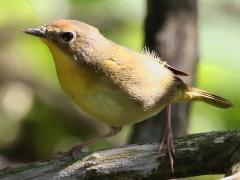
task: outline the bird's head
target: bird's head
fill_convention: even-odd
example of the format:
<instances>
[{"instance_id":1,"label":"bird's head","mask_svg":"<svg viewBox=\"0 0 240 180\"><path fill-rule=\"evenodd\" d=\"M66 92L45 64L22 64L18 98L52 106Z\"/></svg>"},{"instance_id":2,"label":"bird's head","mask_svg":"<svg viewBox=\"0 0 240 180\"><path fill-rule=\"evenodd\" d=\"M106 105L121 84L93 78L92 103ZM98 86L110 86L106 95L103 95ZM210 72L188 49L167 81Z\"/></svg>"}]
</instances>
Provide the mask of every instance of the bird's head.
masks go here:
<instances>
[{"instance_id":1,"label":"bird's head","mask_svg":"<svg viewBox=\"0 0 240 180\"><path fill-rule=\"evenodd\" d=\"M66 20L60 19L44 25L24 30L25 33L39 37L47 44L50 50L53 45L57 46L59 48L64 51L64 52L74 56L81 56L91 54L92 52L96 52L106 44L106 39L99 33L98 29L92 26L82 22L73 20Z\"/></svg>"}]
</instances>

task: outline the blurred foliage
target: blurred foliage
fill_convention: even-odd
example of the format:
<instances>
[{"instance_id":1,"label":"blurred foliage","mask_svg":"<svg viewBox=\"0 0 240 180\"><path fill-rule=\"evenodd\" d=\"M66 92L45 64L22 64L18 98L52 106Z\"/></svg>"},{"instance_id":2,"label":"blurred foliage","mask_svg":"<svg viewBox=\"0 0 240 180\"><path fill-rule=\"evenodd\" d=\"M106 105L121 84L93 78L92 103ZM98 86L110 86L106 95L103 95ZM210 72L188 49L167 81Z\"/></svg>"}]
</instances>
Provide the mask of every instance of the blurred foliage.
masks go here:
<instances>
[{"instance_id":1,"label":"blurred foliage","mask_svg":"<svg viewBox=\"0 0 240 180\"><path fill-rule=\"evenodd\" d=\"M123 8L128 1L115 1L116 8L112 9L111 1L107 0L99 1L87 1L45 0L41 1L33 0L11 0L2 2L0 9L1 16L0 19L0 84L0 145L1 153L11 160L18 161L30 161L38 159L48 158L54 153L68 149L73 145L95 136L108 130L106 127L99 123L82 116L68 100L63 93L58 83L51 55L46 47L38 38L31 37L21 32L25 28L46 23L55 19L62 18L76 19L84 21L97 26L102 32L105 35L117 42L139 50L142 45L142 33L141 29L144 5L143 1L141 2L142 6L134 6L136 2L130 2L128 8ZM91 148L96 149L107 147L112 144L123 144L126 140L129 130L128 126L121 134L112 141L105 140ZM133 31L136 38L131 35ZM116 11L117 7L122 12Z\"/></svg>"},{"instance_id":2,"label":"blurred foliage","mask_svg":"<svg viewBox=\"0 0 240 180\"><path fill-rule=\"evenodd\" d=\"M212 0L204 0L199 3L199 33L200 55L200 62L198 72L197 86L215 93L224 97L232 101L234 107L226 110L219 109L199 103L195 103L193 106L190 120L190 131L191 133L208 131L230 129L236 129L240 127L240 97L238 93L240 89L240 84L238 78L238 74L240 71L240 62L239 64L240 55L239 46L240 38L239 34L240 30L239 16L240 8L240 2L235 0L227 1L221 0L217 2Z\"/></svg>"},{"instance_id":3,"label":"blurred foliage","mask_svg":"<svg viewBox=\"0 0 240 180\"><path fill-rule=\"evenodd\" d=\"M143 26L146 7L144 0L114 0L90 0L10 0L1 2L0 11L0 148L5 156L16 161L26 161L48 157L53 153L60 150L65 150L72 145L107 130L100 124L78 115L77 111L64 95L58 83L51 55L46 47L39 39L25 35L21 31L25 28L49 22L54 19L64 18L81 20L98 27L104 35L118 43L139 51L143 45ZM235 129L240 127L240 97L238 93L240 89L240 84L238 78L240 67L239 61L240 57L239 45L240 39L240 2L236 0L217 0L200 0L199 5L199 30L200 62L198 70L197 86L215 93L231 100L235 106L227 110L222 110L200 103L194 103L191 113L189 131L192 133L216 130ZM119 136L98 144L94 148L106 147L112 144L123 144L127 139L129 127Z\"/></svg>"}]
</instances>

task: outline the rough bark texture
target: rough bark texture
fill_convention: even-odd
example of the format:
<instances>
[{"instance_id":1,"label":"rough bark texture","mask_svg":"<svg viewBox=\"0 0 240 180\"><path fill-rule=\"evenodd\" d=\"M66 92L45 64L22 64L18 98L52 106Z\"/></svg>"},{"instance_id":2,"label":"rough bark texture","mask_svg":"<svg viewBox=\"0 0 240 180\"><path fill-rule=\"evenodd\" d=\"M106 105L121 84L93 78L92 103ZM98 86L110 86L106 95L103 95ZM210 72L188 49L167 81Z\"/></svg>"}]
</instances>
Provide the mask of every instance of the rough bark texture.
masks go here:
<instances>
[{"instance_id":1,"label":"rough bark texture","mask_svg":"<svg viewBox=\"0 0 240 180\"><path fill-rule=\"evenodd\" d=\"M36 162L29 164L4 169L0 171L0 180L12 180L19 179L23 180L30 179L36 180L49 179L101 179L119 179L162 179L177 178L211 174L223 174L231 167L235 164L240 162L240 131L230 131L228 132L214 132L189 135L185 137L175 139L176 150L175 163L174 168L176 173L172 174L169 164L168 158L165 158L165 153L163 152L159 155L158 148L159 144L157 142L127 146L119 148L100 151L89 154L79 154L79 156L75 162L71 156L67 156L61 159L53 159L48 161Z\"/></svg>"},{"instance_id":2,"label":"rough bark texture","mask_svg":"<svg viewBox=\"0 0 240 180\"><path fill-rule=\"evenodd\" d=\"M187 84L193 84L194 82L198 56L197 49L197 4L196 0L148 0L147 8L148 6L145 28L145 43L151 50L155 50L160 56L164 60L174 67L186 72L191 76L183 78ZM137 124L134 127L133 134L131 140L132 143L145 142L152 140L156 140L160 138L165 127L166 114L166 110L164 110L155 117ZM186 135L188 123L189 104L183 103L181 104L174 104L172 110L172 115L174 134L177 135Z\"/></svg>"}]
</instances>

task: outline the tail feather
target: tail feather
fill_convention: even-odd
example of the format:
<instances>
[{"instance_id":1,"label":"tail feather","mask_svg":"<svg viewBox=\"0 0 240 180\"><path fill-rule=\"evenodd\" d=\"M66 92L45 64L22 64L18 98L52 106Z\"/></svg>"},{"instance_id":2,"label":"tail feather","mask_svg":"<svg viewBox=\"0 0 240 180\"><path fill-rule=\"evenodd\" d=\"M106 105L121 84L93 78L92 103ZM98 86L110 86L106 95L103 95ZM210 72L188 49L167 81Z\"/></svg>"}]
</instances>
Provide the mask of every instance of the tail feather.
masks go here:
<instances>
[{"instance_id":1,"label":"tail feather","mask_svg":"<svg viewBox=\"0 0 240 180\"><path fill-rule=\"evenodd\" d=\"M221 108L228 108L232 106L233 106L231 102L230 101L223 98L215 95L203 90L191 87L187 89L187 98L191 100L201 101L212 105Z\"/></svg>"}]
</instances>

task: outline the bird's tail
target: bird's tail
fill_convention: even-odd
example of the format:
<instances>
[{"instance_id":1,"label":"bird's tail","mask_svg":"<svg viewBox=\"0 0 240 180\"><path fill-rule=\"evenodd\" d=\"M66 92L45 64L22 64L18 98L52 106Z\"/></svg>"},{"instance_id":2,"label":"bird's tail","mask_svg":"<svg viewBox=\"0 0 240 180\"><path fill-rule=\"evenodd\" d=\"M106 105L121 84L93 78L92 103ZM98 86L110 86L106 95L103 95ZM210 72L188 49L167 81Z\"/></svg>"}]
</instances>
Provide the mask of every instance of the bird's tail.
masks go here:
<instances>
[{"instance_id":1,"label":"bird's tail","mask_svg":"<svg viewBox=\"0 0 240 180\"><path fill-rule=\"evenodd\" d=\"M210 93L206 91L191 87L188 87L186 93L186 98L192 100L201 101L212 105L221 108L228 108L232 106L232 103L229 101L223 98Z\"/></svg>"}]
</instances>

